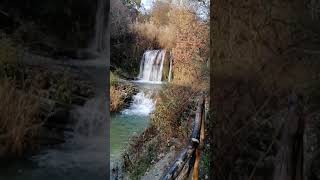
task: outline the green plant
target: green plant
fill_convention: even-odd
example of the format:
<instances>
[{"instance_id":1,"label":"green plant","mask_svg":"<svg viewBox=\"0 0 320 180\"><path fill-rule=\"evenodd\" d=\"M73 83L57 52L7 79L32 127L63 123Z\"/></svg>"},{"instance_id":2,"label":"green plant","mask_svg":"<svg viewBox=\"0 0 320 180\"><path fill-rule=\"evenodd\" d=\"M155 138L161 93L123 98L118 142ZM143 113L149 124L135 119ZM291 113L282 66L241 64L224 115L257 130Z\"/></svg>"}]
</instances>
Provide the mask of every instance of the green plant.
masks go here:
<instances>
[{"instance_id":1,"label":"green plant","mask_svg":"<svg viewBox=\"0 0 320 180\"><path fill-rule=\"evenodd\" d=\"M0 77L4 78L8 78L15 79L16 76L18 71L18 66L19 52L14 42L9 38L5 37L5 36L0 34Z\"/></svg>"},{"instance_id":2,"label":"green plant","mask_svg":"<svg viewBox=\"0 0 320 180\"><path fill-rule=\"evenodd\" d=\"M112 72L110 72L110 86L113 86L118 83L119 79L117 75L116 75Z\"/></svg>"},{"instance_id":3,"label":"green plant","mask_svg":"<svg viewBox=\"0 0 320 180\"><path fill-rule=\"evenodd\" d=\"M183 132L190 128L183 128L182 125L187 126L189 124L184 122L188 120L189 116L194 108L195 103L194 102L197 92L195 92L189 87L183 86L169 85L161 92L157 100L157 104L156 109L151 118L152 126L153 124L157 130L161 133L163 138L180 137L189 133Z\"/></svg>"},{"instance_id":4,"label":"green plant","mask_svg":"<svg viewBox=\"0 0 320 180\"><path fill-rule=\"evenodd\" d=\"M157 152L156 144L148 144L144 153L142 154L141 155L135 164L132 168L130 172L130 178L136 180L140 179L140 177L144 175L144 174L148 169L151 165L152 160L153 160L156 158Z\"/></svg>"},{"instance_id":5,"label":"green plant","mask_svg":"<svg viewBox=\"0 0 320 180\"><path fill-rule=\"evenodd\" d=\"M72 102L72 89L74 85L72 79L69 74L64 73L63 75L62 73L60 79L55 79L52 85L50 94L51 98L62 103L69 104L73 103Z\"/></svg>"}]
</instances>

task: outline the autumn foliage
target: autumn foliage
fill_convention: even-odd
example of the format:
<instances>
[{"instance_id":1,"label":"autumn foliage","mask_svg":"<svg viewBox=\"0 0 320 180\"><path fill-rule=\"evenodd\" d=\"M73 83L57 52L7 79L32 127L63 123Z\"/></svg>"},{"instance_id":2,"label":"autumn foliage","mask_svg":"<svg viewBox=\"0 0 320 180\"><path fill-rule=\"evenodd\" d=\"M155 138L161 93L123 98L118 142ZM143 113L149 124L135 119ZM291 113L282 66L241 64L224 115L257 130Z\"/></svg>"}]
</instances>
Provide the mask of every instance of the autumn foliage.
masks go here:
<instances>
[{"instance_id":1,"label":"autumn foliage","mask_svg":"<svg viewBox=\"0 0 320 180\"><path fill-rule=\"evenodd\" d=\"M146 39L154 43L153 47L157 46L161 48L169 50L173 59L174 79L174 83L187 85L198 80L200 82L205 67L208 60L209 42L209 27L208 22L204 19L202 19L198 16L193 8L186 6L178 6L165 1L160 1L155 3L148 19L143 22L137 22L133 24L132 28L139 38L138 43Z\"/></svg>"}]
</instances>

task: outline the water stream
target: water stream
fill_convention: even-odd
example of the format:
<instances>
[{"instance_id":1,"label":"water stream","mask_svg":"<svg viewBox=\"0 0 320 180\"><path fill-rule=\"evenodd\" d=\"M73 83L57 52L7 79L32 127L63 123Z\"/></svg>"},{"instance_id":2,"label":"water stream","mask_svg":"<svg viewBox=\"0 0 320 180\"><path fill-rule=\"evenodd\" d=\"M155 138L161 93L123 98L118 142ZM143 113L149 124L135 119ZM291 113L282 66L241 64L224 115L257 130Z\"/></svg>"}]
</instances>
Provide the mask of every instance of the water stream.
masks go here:
<instances>
[{"instance_id":1,"label":"water stream","mask_svg":"<svg viewBox=\"0 0 320 180\"><path fill-rule=\"evenodd\" d=\"M111 133L110 137L111 149L111 168L115 167L120 165L121 161L121 155L128 147L129 141L132 136L140 134L143 130L149 126L150 115L155 109L155 99L157 92L161 89L163 81L162 80L163 69L165 58L166 50L147 50L143 55L141 59L140 66L140 70L137 81L132 82L136 84L140 91L134 96L130 106L122 110L121 112L112 114L111 117Z\"/></svg>"},{"instance_id":2,"label":"water stream","mask_svg":"<svg viewBox=\"0 0 320 180\"><path fill-rule=\"evenodd\" d=\"M111 167L115 167L115 165L119 165L121 161L121 155L127 147L130 139L132 136L140 134L143 130L149 126L149 122L150 114L154 111L155 107L155 101L152 97L158 90L161 86L157 85L147 84L138 84L140 92L133 96L133 100L129 107L124 109L118 113L111 114L110 136L111 152L110 158L111 160Z\"/></svg>"}]
</instances>

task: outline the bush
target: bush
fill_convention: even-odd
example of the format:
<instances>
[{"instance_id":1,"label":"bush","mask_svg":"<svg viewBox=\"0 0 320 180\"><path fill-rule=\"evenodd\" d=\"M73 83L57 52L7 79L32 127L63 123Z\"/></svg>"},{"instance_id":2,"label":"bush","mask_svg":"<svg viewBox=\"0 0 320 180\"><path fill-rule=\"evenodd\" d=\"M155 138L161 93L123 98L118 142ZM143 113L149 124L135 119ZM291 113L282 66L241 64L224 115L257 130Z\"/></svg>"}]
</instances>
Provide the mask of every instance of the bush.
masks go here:
<instances>
[{"instance_id":1,"label":"bush","mask_svg":"<svg viewBox=\"0 0 320 180\"><path fill-rule=\"evenodd\" d=\"M9 154L14 155L22 155L25 150L32 147L34 138L38 135L39 130L42 124L39 120L39 101L27 93L21 92L17 90L14 86L14 82L7 80L1 80L0 83L0 142L0 154L1 156Z\"/></svg>"},{"instance_id":2,"label":"bush","mask_svg":"<svg viewBox=\"0 0 320 180\"><path fill-rule=\"evenodd\" d=\"M122 91L116 88L116 86L111 86L110 91L110 112L116 112L120 110L124 103L124 100Z\"/></svg>"},{"instance_id":3,"label":"bush","mask_svg":"<svg viewBox=\"0 0 320 180\"><path fill-rule=\"evenodd\" d=\"M18 70L18 65L19 53L17 48L12 40L0 34L0 77L4 78L10 78L14 79L16 77Z\"/></svg>"},{"instance_id":4,"label":"bush","mask_svg":"<svg viewBox=\"0 0 320 180\"><path fill-rule=\"evenodd\" d=\"M151 122L153 126L157 129L164 139L168 139L174 137L185 139L187 138L188 130L191 127L188 127L188 119L192 112L195 108L195 99L197 93L188 87L182 86L178 86L170 85L160 92L155 111L151 118Z\"/></svg>"},{"instance_id":5,"label":"bush","mask_svg":"<svg viewBox=\"0 0 320 180\"><path fill-rule=\"evenodd\" d=\"M72 78L71 76L70 78L70 74L62 73L64 74L60 74L60 79L55 79L53 80L50 94L50 98L51 98L59 102L67 104L71 104L72 102L73 86L74 88L75 84Z\"/></svg>"},{"instance_id":6,"label":"bush","mask_svg":"<svg viewBox=\"0 0 320 180\"><path fill-rule=\"evenodd\" d=\"M301 42L312 45L317 39L310 31L309 27L301 25L300 19L307 19L306 14L297 13L306 11L299 1L286 2L282 1L247 1L243 7L233 6L238 3L218 0L211 10L215 12L211 26L211 41L213 45L211 52L212 63L211 67L212 75L211 104L214 124L210 123L210 142L213 150L211 154L210 163L211 169L210 176L216 179L257 179L261 177L279 179L277 165L290 164L287 158L279 158L283 149L288 147L286 143L291 142L292 136L284 141L281 137L289 133L294 133L295 143L299 144L306 137L300 138L303 133L295 131L305 128L310 122L308 112L308 105L304 100L306 99L304 86L310 83L314 78L318 78L319 64L316 60L320 56L307 52L299 51L304 48ZM293 94L297 95L299 103L294 105L301 106L296 114L292 115L288 111L292 106L292 102L287 101L292 99ZM286 155L290 157L298 157L299 153L288 153L300 151L289 147ZM299 122L293 129L290 125L297 123L296 118L304 119L303 123ZM276 6L272 3L282 3L286 6ZM278 14L278 18L274 19L273 14ZM301 165L296 161L295 168ZM299 161L307 164L306 159ZM272 8L272 14L269 13Z\"/></svg>"},{"instance_id":7,"label":"bush","mask_svg":"<svg viewBox=\"0 0 320 180\"><path fill-rule=\"evenodd\" d=\"M118 76L117 76L112 72L110 72L110 86L113 86L117 84L119 79Z\"/></svg>"},{"instance_id":8,"label":"bush","mask_svg":"<svg viewBox=\"0 0 320 180\"><path fill-rule=\"evenodd\" d=\"M128 83L117 83L113 85L112 85L110 89L110 112L117 112L124 108L124 106L128 104L130 101L133 95L134 94L138 91L137 90L132 84Z\"/></svg>"},{"instance_id":9,"label":"bush","mask_svg":"<svg viewBox=\"0 0 320 180\"><path fill-rule=\"evenodd\" d=\"M137 22L131 26L132 30L137 34L137 44L143 47L143 45L148 47L148 46L152 49L156 49L158 45L162 48L167 49L174 47L175 43L176 36L175 33L175 27L172 25L160 26L160 27L153 23L154 22L149 22L141 23ZM150 44L146 45L148 41L149 43Z\"/></svg>"},{"instance_id":10,"label":"bush","mask_svg":"<svg viewBox=\"0 0 320 180\"><path fill-rule=\"evenodd\" d=\"M171 4L168 2L156 2L154 5L150 14L150 20L145 22L137 22L133 24L132 28L136 35L137 46L138 46L144 49L154 49L161 48L172 52L173 64L173 70L175 75L174 82L183 85L189 85L193 82L200 82L203 75L208 75L208 73L202 73L203 65L206 65L209 58L209 26L208 22L200 20L197 16L194 9L182 6L178 6Z\"/></svg>"}]
</instances>

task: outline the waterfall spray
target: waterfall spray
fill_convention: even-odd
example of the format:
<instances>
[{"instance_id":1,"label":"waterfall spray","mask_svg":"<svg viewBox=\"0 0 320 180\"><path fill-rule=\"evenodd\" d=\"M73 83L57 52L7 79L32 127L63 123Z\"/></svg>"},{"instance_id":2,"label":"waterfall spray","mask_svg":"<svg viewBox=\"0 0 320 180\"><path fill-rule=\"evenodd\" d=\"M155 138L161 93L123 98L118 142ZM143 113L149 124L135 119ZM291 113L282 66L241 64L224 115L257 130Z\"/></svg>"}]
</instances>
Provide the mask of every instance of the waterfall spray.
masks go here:
<instances>
[{"instance_id":1,"label":"waterfall spray","mask_svg":"<svg viewBox=\"0 0 320 180\"><path fill-rule=\"evenodd\" d=\"M169 67L170 65L169 71L168 82L171 82L172 78L172 69L173 63L172 65L173 61L172 63L172 57L170 56L169 60L170 58L170 63Z\"/></svg>"},{"instance_id":2,"label":"waterfall spray","mask_svg":"<svg viewBox=\"0 0 320 180\"><path fill-rule=\"evenodd\" d=\"M149 50L145 52L142 58L140 65L140 72L138 77L143 81L160 82L161 82L162 78L163 62L164 64L165 55L166 51L164 50Z\"/></svg>"},{"instance_id":3,"label":"waterfall spray","mask_svg":"<svg viewBox=\"0 0 320 180\"><path fill-rule=\"evenodd\" d=\"M104 52L106 47L105 42L106 44L105 35L106 26L105 22L106 14L107 0L97 0L97 10L95 22L95 32L93 41L91 45L91 49L97 52L102 53Z\"/></svg>"}]
</instances>

